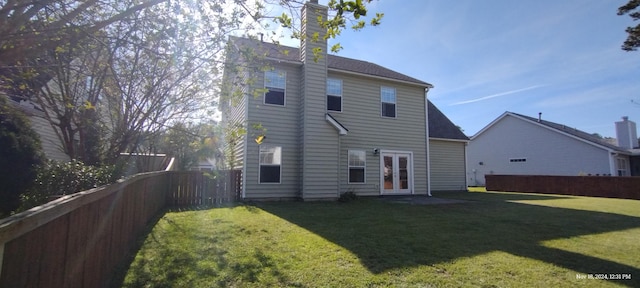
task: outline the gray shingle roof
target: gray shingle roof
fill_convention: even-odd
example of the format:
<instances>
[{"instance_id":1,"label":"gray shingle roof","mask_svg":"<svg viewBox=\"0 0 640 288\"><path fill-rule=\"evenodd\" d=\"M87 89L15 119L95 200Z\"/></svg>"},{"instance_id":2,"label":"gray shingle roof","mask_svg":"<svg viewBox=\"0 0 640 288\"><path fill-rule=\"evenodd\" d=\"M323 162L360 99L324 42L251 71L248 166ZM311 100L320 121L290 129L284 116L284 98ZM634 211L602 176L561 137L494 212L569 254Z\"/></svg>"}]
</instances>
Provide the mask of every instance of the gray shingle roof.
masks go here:
<instances>
[{"instance_id":1,"label":"gray shingle roof","mask_svg":"<svg viewBox=\"0 0 640 288\"><path fill-rule=\"evenodd\" d=\"M429 138L438 138L460 140L469 140L469 138L453 123L430 101L428 101L428 112Z\"/></svg>"},{"instance_id":2,"label":"gray shingle roof","mask_svg":"<svg viewBox=\"0 0 640 288\"><path fill-rule=\"evenodd\" d=\"M327 55L327 62L328 68L339 70L404 81L430 87L433 86L428 83L394 71L373 63L334 55ZM294 62L302 64L300 58L300 52L298 48L274 44L252 39L235 37L231 37L231 41L241 49L246 48L252 49L257 54L270 58L290 62ZM438 109L434 104L429 101L428 103L429 137L445 139L462 140L469 140L469 138Z\"/></svg>"},{"instance_id":3,"label":"gray shingle roof","mask_svg":"<svg viewBox=\"0 0 640 288\"><path fill-rule=\"evenodd\" d=\"M333 69L357 73L397 80L408 82L425 86L432 87L432 85L428 83L400 73L376 64L365 61L328 54L327 57L327 64L329 69ZM285 61L296 62L301 62L300 57L300 52L299 48L284 46L252 39L236 37L231 36L231 41L237 45L252 49L261 55L271 58Z\"/></svg>"},{"instance_id":4,"label":"gray shingle roof","mask_svg":"<svg viewBox=\"0 0 640 288\"><path fill-rule=\"evenodd\" d=\"M616 151L623 152L629 152L626 149L610 144L595 136L589 133L564 125L546 120L542 120L538 121L538 118L531 117L524 115L512 112L506 112L523 118L531 121L536 122L559 131L563 132L582 139L591 142L608 148Z\"/></svg>"}]
</instances>

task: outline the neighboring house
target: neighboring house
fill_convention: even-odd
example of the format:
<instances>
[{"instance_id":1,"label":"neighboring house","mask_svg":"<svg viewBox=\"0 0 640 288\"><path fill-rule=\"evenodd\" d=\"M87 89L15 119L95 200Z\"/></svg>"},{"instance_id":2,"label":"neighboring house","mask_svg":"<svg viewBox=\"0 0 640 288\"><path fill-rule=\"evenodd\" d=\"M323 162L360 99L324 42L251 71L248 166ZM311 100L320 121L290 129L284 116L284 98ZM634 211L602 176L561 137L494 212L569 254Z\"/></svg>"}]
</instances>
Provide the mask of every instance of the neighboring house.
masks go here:
<instances>
[{"instance_id":1,"label":"neighboring house","mask_svg":"<svg viewBox=\"0 0 640 288\"><path fill-rule=\"evenodd\" d=\"M210 172L216 170L216 159L214 158L207 158L205 159L200 159L194 166L190 168L190 170L197 171L206 171Z\"/></svg>"},{"instance_id":2,"label":"neighboring house","mask_svg":"<svg viewBox=\"0 0 640 288\"><path fill-rule=\"evenodd\" d=\"M315 20L320 16L326 19L327 8L308 1L302 10L302 31L305 36L300 48L286 47L251 39L232 37L225 75L225 82L232 83L241 92L238 96L222 100L223 123L228 127L244 127L246 134L235 139L226 139L233 147L232 167L243 171L242 196L247 199L335 199L342 193L351 191L359 195L389 195L430 194L428 144L435 143L441 153L461 153L447 158L460 162L451 171L464 167L464 139L454 133L439 133L434 127L435 139L427 138L427 91L433 85L368 62L326 54L327 48L326 41L311 41L314 32L324 33ZM464 179L448 179L440 175L433 175L434 182L445 190L463 188ZM263 56L270 69L261 69L248 62L247 50ZM460 131L442 115L439 119L446 119L449 128ZM431 164L432 170L443 161L439 160ZM320 57L315 57L312 52L322 50ZM255 69L237 69L237 67L254 67Z\"/></svg>"},{"instance_id":3,"label":"neighboring house","mask_svg":"<svg viewBox=\"0 0 640 288\"><path fill-rule=\"evenodd\" d=\"M505 112L472 137L467 149L468 153L468 185L473 186L484 186L486 174L575 176L582 175L610 175L627 176L632 175L630 161L633 154L631 147L621 147L613 145L591 134L560 124L548 121L511 112ZM630 132L631 125L635 131L635 123L625 118L621 123ZM618 142L624 139L619 134ZM629 133L628 137L637 138Z\"/></svg>"},{"instance_id":4,"label":"neighboring house","mask_svg":"<svg viewBox=\"0 0 640 288\"><path fill-rule=\"evenodd\" d=\"M17 101L12 99L9 99L8 103L10 103L17 109L23 112L30 120L32 128L39 136L43 152L46 158L48 159L65 162L70 160L69 156L65 154L58 138L53 128L45 117L44 112L30 101L26 100Z\"/></svg>"}]
</instances>

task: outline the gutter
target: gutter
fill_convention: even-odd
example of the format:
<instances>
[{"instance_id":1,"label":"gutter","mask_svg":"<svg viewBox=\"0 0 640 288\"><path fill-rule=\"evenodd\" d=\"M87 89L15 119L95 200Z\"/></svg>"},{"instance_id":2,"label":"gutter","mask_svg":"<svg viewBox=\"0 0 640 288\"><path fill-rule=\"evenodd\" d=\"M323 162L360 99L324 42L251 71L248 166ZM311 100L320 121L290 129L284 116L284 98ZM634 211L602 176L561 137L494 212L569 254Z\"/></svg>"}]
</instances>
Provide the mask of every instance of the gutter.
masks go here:
<instances>
[{"instance_id":1,"label":"gutter","mask_svg":"<svg viewBox=\"0 0 640 288\"><path fill-rule=\"evenodd\" d=\"M429 91L427 90L434 87L433 86L432 84L426 83L411 82L409 81L392 78L381 76L374 75L358 72L333 68L329 67L327 70L332 72L336 72L353 75L374 78L374 79L390 81L394 82L401 83L413 86L426 87L425 90Z\"/></svg>"}]
</instances>

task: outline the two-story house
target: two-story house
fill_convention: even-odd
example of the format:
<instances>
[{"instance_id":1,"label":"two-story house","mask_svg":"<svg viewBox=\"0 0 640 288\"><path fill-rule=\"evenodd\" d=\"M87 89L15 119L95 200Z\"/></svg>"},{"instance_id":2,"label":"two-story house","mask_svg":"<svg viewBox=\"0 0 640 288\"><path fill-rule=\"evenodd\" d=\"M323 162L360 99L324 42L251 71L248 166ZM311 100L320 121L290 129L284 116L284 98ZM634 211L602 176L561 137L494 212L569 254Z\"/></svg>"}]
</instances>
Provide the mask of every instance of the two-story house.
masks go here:
<instances>
[{"instance_id":1,"label":"two-story house","mask_svg":"<svg viewBox=\"0 0 640 288\"><path fill-rule=\"evenodd\" d=\"M372 63L328 54L326 41L321 40L324 32L316 20L320 15L326 20L327 8L312 1L305 4L302 10L303 36L300 48L287 47L251 39L231 37L224 80L233 85L235 93L222 101L221 108L226 127L244 127L246 134L235 139L225 139L233 146L234 168L243 170L242 196L246 199L335 199L342 193L351 191L362 196L371 195L430 194L428 105L427 92L433 85ZM442 114L444 129L454 129L453 133L439 133L453 139L437 139L453 145L453 149L440 148L444 152L462 153L448 159L459 159L452 169L461 175L448 179L457 183L443 187L452 187L456 190L466 189L464 152L467 138ZM257 55L265 62L257 65L246 55ZM313 33L320 34L319 41L313 41Z\"/></svg>"}]
</instances>

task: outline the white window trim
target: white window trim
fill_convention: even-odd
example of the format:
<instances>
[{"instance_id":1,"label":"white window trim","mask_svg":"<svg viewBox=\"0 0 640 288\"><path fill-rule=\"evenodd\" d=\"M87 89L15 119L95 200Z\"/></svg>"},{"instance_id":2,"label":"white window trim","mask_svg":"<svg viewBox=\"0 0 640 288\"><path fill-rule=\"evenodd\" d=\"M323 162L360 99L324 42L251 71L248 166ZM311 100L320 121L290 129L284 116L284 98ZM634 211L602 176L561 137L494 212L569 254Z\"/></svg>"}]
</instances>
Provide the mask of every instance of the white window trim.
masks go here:
<instances>
[{"instance_id":1,"label":"white window trim","mask_svg":"<svg viewBox=\"0 0 640 288\"><path fill-rule=\"evenodd\" d=\"M627 163L627 159L619 157L616 160L617 175L620 176L629 176L628 170L627 167L628 167ZM622 171L622 175L620 175L621 173Z\"/></svg>"},{"instance_id":2,"label":"white window trim","mask_svg":"<svg viewBox=\"0 0 640 288\"><path fill-rule=\"evenodd\" d=\"M328 81L331 80L339 81L340 85L340 90L341 94L339 95L329 94L328 88L327 90L326 97L327 95L326 102L327 102L325 106L326 107L328 112L342 113L344 109L343 103L344 105L343 98L343 81L342 79L332 78L327 78L327 83L328 85ZM340 106L341 110L340 111L330 110L328 108L328 98L329 96L340 97Z\"/></svg>"},{"instance_id":3,"label":"white window trim","mask_svg":"<svg viewBox=\"0 0 640 288\"><path fill-rule=\"evenodd\" d=\"M397 101L397 91L395 87L384 86L380 86L380 114L382 118L389 118L393 119L397 118L398 111L397 106L398 108ZM387 102L383 101L382 96L383 96L382 92L384 88L391 89L395 92L394 93L395 102ZM390 103L394 104L395 112L393 117L383 115L383 104L386 103Z\"/></svg>"},{"instance_id":4,"label":"white window trim","mask_svg":"<svg viewBox=\"0 0 640 288\"><path fill-rule=\"evenodd\" d=\"M414 155L412 151L390 150L380 150L379 153L380 157L379 158L380 175L379 173L379 183L380 195L403 195L405 194L389 193L385 193L384 184L384 169L382 168L384 165L384 159L383 154L408 154L410 158L410 164L408 167L410 168L409 175L410 175L409 182L409 186L410 194L415 194L415 174Z\"/></svg>"},{"instance_id":5,"label":"white window trim","mask_svg":"<svg viewBox=\"0 0 640 288\"><path fill-rule=\"evenodd\" d=\"M349 149L347 155L347 164L348 168L347 171L347 183L350 184L357 185L361 185L366 184L367 180L366 174L367 170L366 165L367 167L367 157L366 150L362 149L363 150L357 149ZM363 152L365 157L364 160L364 165L362 166L354 166L350 165L349 160L349 155L351 151L356 152ZM350 179L350 170L352 167L355 168L362 168L364 169L363 173L364 177L363 182L351 182Z\"/></svg>"},{"instance_id":6,"label":"white window trim","mask_svg":"<svg viewBox=\"0 0 640 288\"><path fill-rule=\"evenodd\" d=\"M265 105L277 107L286 107L287 92L286 91L287 75L286 71L281 70L277 69L273 69L273 70L263 72L264 88L268 90L267 80L266 76L268 72L275 72L279 74L283 74L284 76L284 84L285 82L284 88L277 87L273 87L273 88L282 89L284 90L284 98L283 105L267 103L266 101L266 97L267 91L263 94L263 104Z\"/></svg>"},{"instance_id":7,"label":"white window trim","mask_svg":"<svg viewBox=\"0 0 640 288\"><path fill-rule=\"evenodd\" d=\"M280 173L279 182L262 182L260 181L261 177L261 166L264 166L260 163L261 159L260 147L258 147L258 175L257 180L258 184L265 185L277 185L282 183L283 173L283 166L282 155L283 151L282 146L272 145L264 145L264 147L279 147L280 149L280 165L279 163L280 169ZM266 164L265 165L274 166L276 165L274 165Z\"/></svg>"}]
</instances>

